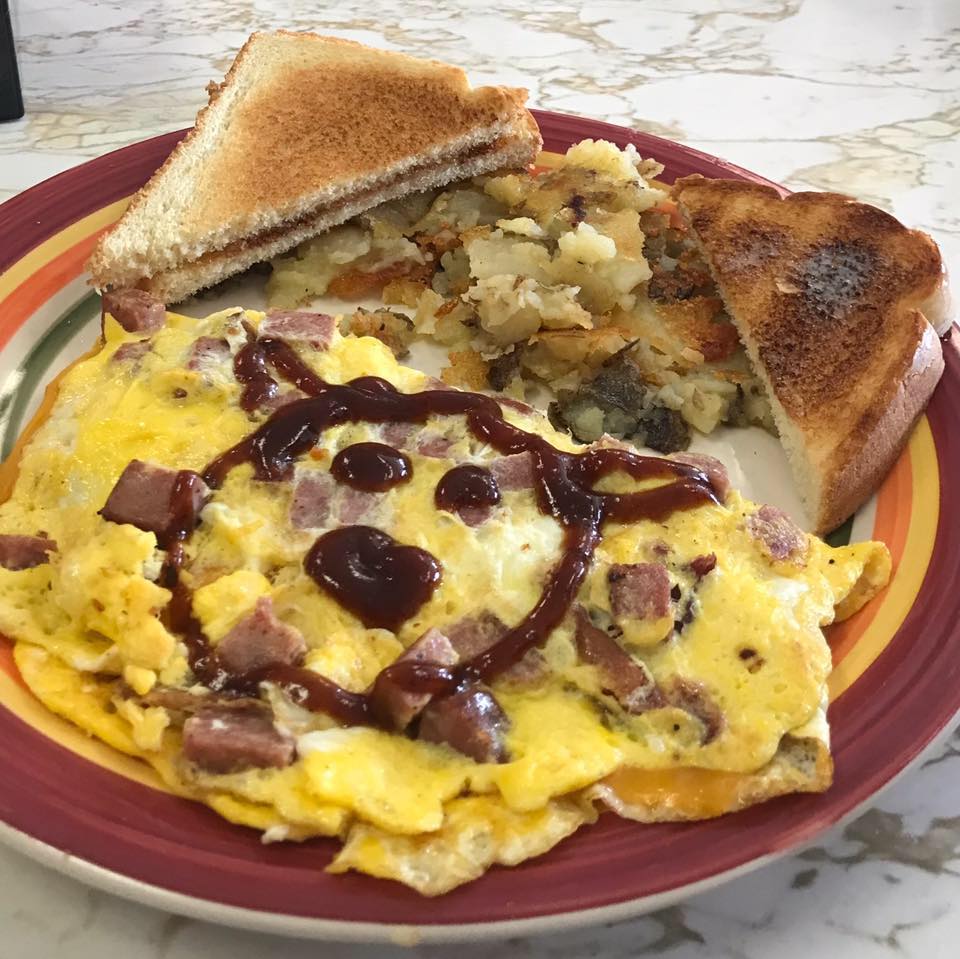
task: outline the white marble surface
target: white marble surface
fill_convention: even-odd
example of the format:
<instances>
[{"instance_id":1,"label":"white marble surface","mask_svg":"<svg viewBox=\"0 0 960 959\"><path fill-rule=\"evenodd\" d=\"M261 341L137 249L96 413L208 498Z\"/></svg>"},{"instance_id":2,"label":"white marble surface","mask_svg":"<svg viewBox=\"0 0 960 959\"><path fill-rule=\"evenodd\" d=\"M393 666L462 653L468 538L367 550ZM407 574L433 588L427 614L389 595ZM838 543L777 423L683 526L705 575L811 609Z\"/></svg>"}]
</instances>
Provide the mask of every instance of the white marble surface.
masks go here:
<instances>
[{"instance_id":1,"label":"white marble surface","mask_svg":"<svg viewBox=\"0 0 960 959\"><path fill-rule=\"evenodd\" d=\"M527 85L534 105L628 124L689 143L795 187L836 189L866 198L932 233L960 276L960 4L955 0L724 0L595 0L583 3L548 0L391 0L302 5L262 0L12 0L28 116L0 127L0 199L112 148L190 123L208 80L219 76L251 29L274 27L309 28L457 62L477 80ZM858 819L808 851L650 917L573 934L459 948L462 959L508 954L541 958L662 956L681 959L825 956L855 959L956 957L960 950L960 735L956 735ZM114 954L136 959L251 959L270 953L287 957L315 956L318 946L237 932L170 916L97 893L0 848L0 959L65 955L77 959ZM344 959L385 959L405 952L393 948L331 946L323 954ZM447 956L450 947L420 947L420 956Z\"/></svg>"}]
</instances>

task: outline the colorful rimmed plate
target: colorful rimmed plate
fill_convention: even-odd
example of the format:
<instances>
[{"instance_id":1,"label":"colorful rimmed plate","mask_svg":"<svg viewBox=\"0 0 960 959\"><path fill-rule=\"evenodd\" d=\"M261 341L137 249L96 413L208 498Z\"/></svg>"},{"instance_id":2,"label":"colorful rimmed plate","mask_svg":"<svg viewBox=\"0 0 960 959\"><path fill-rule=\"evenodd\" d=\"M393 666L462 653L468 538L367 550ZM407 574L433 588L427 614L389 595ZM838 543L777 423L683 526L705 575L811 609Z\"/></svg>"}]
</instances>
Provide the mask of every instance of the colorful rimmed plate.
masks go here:
<instances>
[{"instance_id":1,"label":"colorful rimmed plate","mask_svg":"<svg viewBox=\"0 0 960 959\"><path fill-rule=\"evenodd\" d=\"M927 413L876 499L855 518L852 536L881 538L890 546L897 571L888 590L858 615L829 632L836 665L830 687L836 782L824 796L790 796L723 818L689 825L641 826L606 815L543 857L511 869L494 869L482 879L437 900L425 900L404 887L358 875L329 876L322 871L335 846L332 842L263 846L255 833L226 823L208 809L165 792L145 766L119 756L40 708L20 682L7 645L0 639L0 832L0 838L55 867L121 895L214 921L292 934L341 939L461 939L531 932L633 915L668 903L794 849L863 804L909 764L960 710L960 525L956 500L949 496L948 472L960 467L960 439L952 426L960 412L960 354L948 341L946 372ZM83 264L98 234L118 217L128 199L167 155L183 133L173 133L125 148L44 182L0 207L0 436L6 456L49 377L94 340L99 312L98 300L86 285ZM665 181L690 173L767 182L752 174L686 147L610 125L549 113L537 114L548 151L557 151L584 137L604 137L665 163Z\"/></svg>"}]
</instances>

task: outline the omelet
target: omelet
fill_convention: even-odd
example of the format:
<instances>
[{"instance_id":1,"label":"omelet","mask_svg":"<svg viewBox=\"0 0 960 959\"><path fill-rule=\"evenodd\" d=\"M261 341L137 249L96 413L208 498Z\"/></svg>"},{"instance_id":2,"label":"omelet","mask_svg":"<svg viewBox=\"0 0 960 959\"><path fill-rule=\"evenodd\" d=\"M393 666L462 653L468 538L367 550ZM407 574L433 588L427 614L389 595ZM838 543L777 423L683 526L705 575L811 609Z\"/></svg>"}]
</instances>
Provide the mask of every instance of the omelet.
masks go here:
<instances>
[{"instance_id":1,"label":"omelet","mask_svg":"<svg viewBox=\"0 0 960 959\"><path fill-rule=\"evenodd\" d=\"M834 548L800 531L780 510L750 503L732 489L721 464L707 457L647 458L607 438L585 451L524 404L455 391L399 363L379 339L341 335L330 316L227 310L200 320L117 299L106 315L100 347L63 374L42 419L8 465L9 497L0 508L0 631L13 642L22 679L46 706L111 746L152 765L171 789L274 841L334 837L343 843L329 870L358 870L435 896L478 877L493 864L513 865L543 853L606 810L645 822L713 817L780 794L827 789L832 775L825 707L831 656L822 628L865 604L890 578L890 555L879 542Z\"/></svg>"}]
</instances>

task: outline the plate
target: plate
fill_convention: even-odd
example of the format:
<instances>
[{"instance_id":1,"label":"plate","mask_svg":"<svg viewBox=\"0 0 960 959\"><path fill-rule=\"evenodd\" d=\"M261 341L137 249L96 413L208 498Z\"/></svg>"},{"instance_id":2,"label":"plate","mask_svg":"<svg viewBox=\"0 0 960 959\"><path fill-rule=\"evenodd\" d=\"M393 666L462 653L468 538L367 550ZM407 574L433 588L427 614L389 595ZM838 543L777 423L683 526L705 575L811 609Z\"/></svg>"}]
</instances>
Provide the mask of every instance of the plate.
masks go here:
<instances>
[{"instance_id":1,"label":"plate","mask_svg":"<svg viewBox=\"0 0 960 959\"><path fill-rule=\"evenodd\" d=\"M333 841L262 845L254 832L228 824L205 807L166 792L145 765L114 753L41 708L19 680L7 643L0 641L0 836L25 853L101 888L171 911L249 928L329 939L416 942L525 934L626 917L665 905L795 849L860 807L908 766L960 710L960 515L947 478L960 464L960 435L950 427L960 413L960 354L948 339L944 377L903 454L875 498L854 520L852 536L880 538L890 546L896 570L889 588L856 616L828 631L834 655L830 715L837 777L825 795L784 797L719 819L691 824L641 825L606 815L542 857L486 876L439 899L426 900L403 886L355 874L331 877L322 870L334 851ZM137 143L57 176L0 205L0 441L6 457L50 377L95 340L100 302L86 284L83 265L99 233L120 215L130 195L146 180L185 133L180 131ZM652 136L581 118L537 111L547 151L557 152L583 137L605 138L661 161L666 182L690 173L768 183L765 179L697 151ZM205 314L218 306L208 297L195 304Z\"/></svg>"}]
</instances>

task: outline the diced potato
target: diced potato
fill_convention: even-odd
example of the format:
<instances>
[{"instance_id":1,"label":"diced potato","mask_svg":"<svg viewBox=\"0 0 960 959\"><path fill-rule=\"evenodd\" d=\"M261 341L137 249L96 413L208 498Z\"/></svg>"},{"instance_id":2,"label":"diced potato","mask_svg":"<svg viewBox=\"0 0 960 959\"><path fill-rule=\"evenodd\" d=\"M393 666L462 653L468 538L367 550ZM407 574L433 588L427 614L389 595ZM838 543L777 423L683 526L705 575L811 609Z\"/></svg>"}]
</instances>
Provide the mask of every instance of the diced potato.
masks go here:
<instances>
[{"instance_id":1,"label":"diced potato","mask_svg":"<svg viewBox=\"0 0 960 959\"><path fill-rule=\"evenodd\" d=\"M582 375L599 368L601 364L627 345L627 341L619 330L608 328L595 330L570 330L543 332L536 335L522 359L524 367L540 378L550 382L575 371Z\"/></svg>"},{"instance_id":2,"label":"diced potato","mask_svg":"<svg viewBox=\"0 0 960 959\"><path fill-rule=\"evenodd\" d=\"M550 287L541 285L533 279L509 274L502 274L480 280L468 292L467 297L476 303L481 326L497 344L504 345L526 340L540 329L565 329L573 327L589 328L592 324L590 316L576 301L577 288L573 287Z\"/></svg>"},{"instance_id":3,"label":"diced potato","mask_svg":"<svg viewBox=\"0 0 960 959\"><path fill-rule=\"evenodd\" d=\"M486 389L488 385L488 374L489 366L478 351L470 350L449 353L450 365L442 370L441 377L446 384L474 391Z\"/></svg>"}]
</instances>

